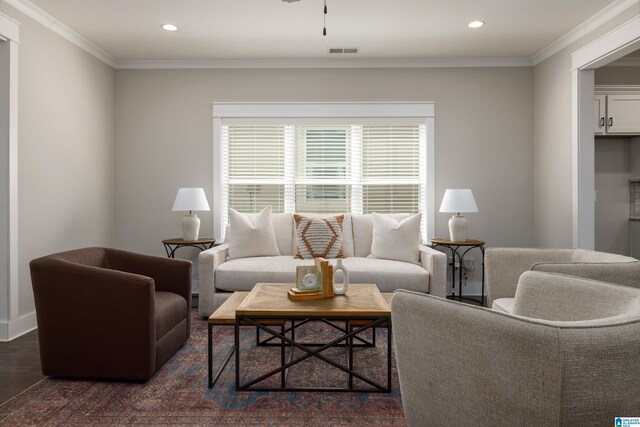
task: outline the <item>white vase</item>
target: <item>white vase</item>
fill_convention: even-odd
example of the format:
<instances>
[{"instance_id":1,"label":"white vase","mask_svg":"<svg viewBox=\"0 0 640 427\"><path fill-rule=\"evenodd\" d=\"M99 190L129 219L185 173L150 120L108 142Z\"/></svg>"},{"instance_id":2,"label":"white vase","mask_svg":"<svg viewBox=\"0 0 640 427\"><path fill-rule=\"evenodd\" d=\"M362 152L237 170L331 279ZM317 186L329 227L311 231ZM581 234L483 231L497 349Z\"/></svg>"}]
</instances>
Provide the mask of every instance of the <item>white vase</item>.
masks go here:
<instances>
[{"instance_id":1,"label":"white vase","mask_svg":"<svg viewBox=\"0 0 640 427\"><path fill-rule=\"evenodd\" d=\"M188 214L183 217L182 221L182 225L183 239L186 241L194 241L198 240L199 236L200 220L196 214Z\"/></svg>"},{"instance_id":2,"label":"white vase","mask_svg":"<svg viewBox=\"0 0 640 427\"><path fill-rule=\"evenodd\" d=\"M465 217L459 214L457 215L453 215L449 220L450 240L454 242L465 242L466 240L467 221Z\"/></svg>"},{"instance_id":3,"label":"white vase","mask_svg":"<svg viewBox=\"0 0 640 427\"><path fill-rule=\"evenodd\" d=\"M333 286L334 290L334 295L345 295L348 289L349 279L349 275L348 271L344 266L341 259L338 259L336 265L334 269L334 282ZM342 271L343 278L341 283L336 281L338 271Z\"/></svg>"}]
</instances>

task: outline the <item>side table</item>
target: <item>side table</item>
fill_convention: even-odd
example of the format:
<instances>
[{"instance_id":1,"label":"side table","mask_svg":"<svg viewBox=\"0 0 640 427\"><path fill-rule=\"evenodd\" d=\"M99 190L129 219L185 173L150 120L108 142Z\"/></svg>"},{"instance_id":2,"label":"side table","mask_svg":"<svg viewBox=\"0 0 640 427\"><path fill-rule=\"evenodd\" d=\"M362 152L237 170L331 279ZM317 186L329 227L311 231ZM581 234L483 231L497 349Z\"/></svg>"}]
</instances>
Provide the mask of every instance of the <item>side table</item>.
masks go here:
<instances>
[{"instance_id":1,"label":"side table","mask_svg":"<svg viewBox=\"0 0 640 427\"><path fill-rule=\"evenodd\" d=\"M442 238L432 238L430 247L435 248L439 246L448 248L452 254L451 270L452 272L452 293L451 298L456 300L456 258L458 262L459 268L457 280L458 284L458 300L476 303L484 307L485 299L484 293L485 291L485 281L484 260L485 254L484 241L476 240L467 240L464 242L457 242ZM479 248L482 255L482 283L481 300L469 297L462 296L463 274L463 263L464 257L468 252L475 248Z\"/></svg>"},{"instance_id":2,"label":"side table","mask_svg":"<svg viewBox=\"0 0 640 427\"><path fill-rule=\"evenodd\" d=\"M168 257L171 258L175 258L175 254L176 250L182 247L194 247L202 251L209 249L216 246L215 239L206 237L197 240L191 241L187 241L181 238L166 239L161 241L163 244Z\"/></svg>"}]
</instances>

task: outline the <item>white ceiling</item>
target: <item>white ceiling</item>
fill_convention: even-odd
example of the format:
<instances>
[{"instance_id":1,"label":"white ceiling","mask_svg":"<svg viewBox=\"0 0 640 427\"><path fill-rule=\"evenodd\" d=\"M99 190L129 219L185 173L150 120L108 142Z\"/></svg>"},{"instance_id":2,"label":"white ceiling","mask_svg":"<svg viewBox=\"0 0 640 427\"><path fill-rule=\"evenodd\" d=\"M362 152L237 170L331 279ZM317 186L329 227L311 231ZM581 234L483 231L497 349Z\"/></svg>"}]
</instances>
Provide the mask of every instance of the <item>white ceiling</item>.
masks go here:
<instances>
[{"instance_id":1,"label":"white ceiling","mask_svg":"<svg viewBox=\"0 0 640 427\"><path fill-rule=\"evenodd\" d=\"M145 60L328 59L337 57L328 53L328 47L359 47L360 54L338 56L366 59L530 58L615 1L609 0L327 0L328 12L326 19L327 36L322 36L323 18L323 0L301 0L292 4L278 0L30 0L35 5L103 50L118 61ZM472 30L467 27L468 22L477 19L487 22L483 28ZM180 27L177 32L166 32L159 27L164 23L172 23Z\"/></svg>"}]
</instances>

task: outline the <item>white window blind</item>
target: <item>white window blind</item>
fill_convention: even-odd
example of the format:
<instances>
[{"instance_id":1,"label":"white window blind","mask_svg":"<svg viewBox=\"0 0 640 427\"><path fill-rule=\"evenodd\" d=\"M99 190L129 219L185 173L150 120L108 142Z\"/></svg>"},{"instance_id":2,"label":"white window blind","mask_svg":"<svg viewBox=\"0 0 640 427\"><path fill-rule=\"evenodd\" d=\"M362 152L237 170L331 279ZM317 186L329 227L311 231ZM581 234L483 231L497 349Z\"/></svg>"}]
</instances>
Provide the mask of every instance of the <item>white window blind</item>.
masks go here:
<instances>
[{"instance_id":1,"label":"white window blind","mask_svg":"<svg viewBox=\"0 0 640 427\"><path fill-rule=\"evenodd\" d=\"M295 146L296 158L295 203L296 210L300 212L327 213L350 212L350 187L353 182L348 166L347 150L351 143L349 135L349 127L343 126L303 126L297 126Z\"/></svg>"},{"instance_id":2,"label":"white window blind","mask_svg":"<svg viewBox=\"0 0 640 427\"><path fill-rule=\"evenodd\" d=\"M362 126L362 159L363 213L371 213L420 212L424 197L424 173L422 165L424 161L424 143L420 142L425 140L424 126Z\"/></svg>"},{"instance_id":3,"label":"white window blind","mask_svg":"<svg viewBox=\"0 0 640 427\"><path fill-rule=\"evenodd\" d=\"M426 135L424 122L409 124L404 121L394 125L387 120L378 124L368 122L347 124L343 121L333 125L329 119L326 124L283 121L279 124L222 123L222 223L224 231L228 222L228 207L243 212L256 212L271 204L274 213L288 211L315 213L413 213L426 211Z\"/></svg>"},{"instance_id":4,"label":"white window blind","mask_svg":"<svg viewBox=\"0 0 640 427\"><path fill-rule=\"evenodd\" d=\"M285 208L286 160L285 153L285 125L235 125L233 126L224 126L222 130L223 152L223 210L228 214L228 207L233 208L241 212L259 212L264 206L271 205L275 212L282 212Z\"/></svg>"}]
</instances>

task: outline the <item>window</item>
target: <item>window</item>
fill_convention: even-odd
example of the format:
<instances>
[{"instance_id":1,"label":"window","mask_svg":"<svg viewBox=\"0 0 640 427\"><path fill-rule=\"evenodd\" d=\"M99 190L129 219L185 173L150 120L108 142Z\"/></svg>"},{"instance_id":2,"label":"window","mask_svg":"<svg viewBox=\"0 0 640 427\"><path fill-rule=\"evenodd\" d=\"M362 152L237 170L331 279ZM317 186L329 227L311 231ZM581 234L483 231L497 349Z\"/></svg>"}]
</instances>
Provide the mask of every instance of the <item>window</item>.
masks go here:
<instances>
[{"instance_id":1,"label":"window","mask_svg":"<svg viewBox=\"0 0 640 427\"><path fill-rule=\"evenodd\" d=\"M262 117L222 118L214 119L214 134L219 142L217 160L221 171L213 202L220 207L220 219L216 223L216 236L222 237L228 221L228 209L233 208L241 212L257 212L269 204L275 213L288 211L314 213L423 213L423 239L428 239L433 214L432 187L427 160L429 151L428 134L433 135L432 122L424 118L402 117L274 117L270 113Z\"/></svg>"},{"instance_id":2,"label":"window","mask_svg":"<svg viewBox=\"0 0 640 427\"><path fill-rule=\"evenodd\" d=\"M326 213L347 212L351 211L350 190L352 182L348 159L348 149L351 143L350 128L346 126L299 125L294 127L296 138L294 142L294 148L296 159L296 165L294 181L295 191L295 211L302 212Z\"/></svg>"},{"instance_id":3,"label":"window","mask_svg":"<svg viewBox=\"0 0 640 427\"><path fill-rule=\"evenodd\" d=\"M229 206L241 212L257 212L269 204L273 207L274 212L282 212L286 209L284 204L285 174L285 140L284 135L285 127L281 125L236 125L223 127L223 175L225 179L224 191L226 196L223 200L227 214Z\"/></svg>"}]
</instances>

